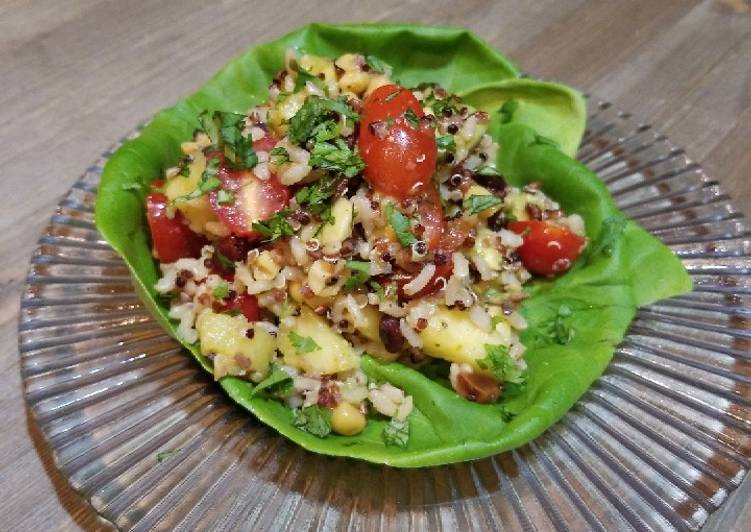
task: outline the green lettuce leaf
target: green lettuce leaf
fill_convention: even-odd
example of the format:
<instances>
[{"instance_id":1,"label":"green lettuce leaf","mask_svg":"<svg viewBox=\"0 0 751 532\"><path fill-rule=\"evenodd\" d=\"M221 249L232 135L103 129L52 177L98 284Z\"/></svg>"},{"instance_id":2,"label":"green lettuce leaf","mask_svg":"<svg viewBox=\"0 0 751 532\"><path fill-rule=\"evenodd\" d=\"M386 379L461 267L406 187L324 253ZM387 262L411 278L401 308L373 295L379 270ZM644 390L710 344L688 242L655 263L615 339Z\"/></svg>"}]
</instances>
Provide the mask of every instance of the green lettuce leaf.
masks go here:
<instances>
[{"instance_id":1,"label":"green lettuce leaf","mask_svg":"<svg viewBox=\"0 0 751 532\"><path fill-rule=\"evenodd\" d=\"M435 81L493 115L489 131L500 144L498 167L507 182L518 185L534 180L567 210L583 215L594 252L581 258L570 272L555 280L538 280L531 284L522 310L530 325L523 337L529 369L527 385L520 394L495 406L469 403L444 385L398 363L382 364L365 356L362 369L373 379L390 382L414 396L415 409L410 416L410 436L406 447L386 446L382 434L387 422L372 419L362 433L350 437L333 434L321 438L294 427L292 410L263 394L253 395L254 384L230 376L219 383L232 399L283 435L307 449L324 454L350 457L401 467L419 467L479 458L521 446L545 431L563 415L605 369L639 306L692 289L689 277L671 251L631 221L625 222L601 181L584 166L571 159L581 139L585 118L584 105L577 92L561 85L520 78L513 64L478 38L465 30L404 25L332 25L312 24L236 57L194 94L156 115L138 137L117 149L104 169L96 207L97 229L128 264L139 297L167 331L175 337L175 325L167 317L167 308L153 290L159 270L151 255L142 197L132 191L162 177L164 169L175 164L180 156L179 146L198 126L197 116L205 109L240 112L266 99L268 83L283 66L286 48L329 57L352 51L374 56L393 66L393 77L409 87L425 81ZM567 344L551 341L550 327L562 306L572 310L565 323L574 332ZM194 345L185 346L209 372L211 364Z\"/></svg>"}]
</instances>

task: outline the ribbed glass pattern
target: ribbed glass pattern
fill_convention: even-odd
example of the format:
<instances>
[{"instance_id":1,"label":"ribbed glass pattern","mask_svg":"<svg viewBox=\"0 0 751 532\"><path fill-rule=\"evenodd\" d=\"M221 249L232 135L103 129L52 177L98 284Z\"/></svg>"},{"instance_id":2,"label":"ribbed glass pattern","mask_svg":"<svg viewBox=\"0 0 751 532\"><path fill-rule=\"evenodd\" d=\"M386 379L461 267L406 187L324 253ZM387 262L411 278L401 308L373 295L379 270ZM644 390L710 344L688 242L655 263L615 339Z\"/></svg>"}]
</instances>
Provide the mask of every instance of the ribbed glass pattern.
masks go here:
<instances>
[{"instance_id":1,"label":"ribbed glass pattern","mask_svg":"<svg viewBox=\"0 0 751 532\"><path fill-rule=\"evenodd\" d=\"M122 529L251 530L553 530L697 529L742 480L751 459L751 304L751 243L748 226L716 184L666 139L608 104L590 100L590 126L578 156L604 179L622 209L679 254L697 286L693 293L642 308L607 372L562 420L536 441L518 450L471 463L416 470L399 470L311 454L278 436L232 403L143 309L131 287L126 267L98 234L93 223L94 202L104 157L88 169L58 206L32 260L22 304L19 339L26 398L54 454L58 467L101 515ZM180 450L159 464L156 453Z\"/></svg>"}]
</instances>

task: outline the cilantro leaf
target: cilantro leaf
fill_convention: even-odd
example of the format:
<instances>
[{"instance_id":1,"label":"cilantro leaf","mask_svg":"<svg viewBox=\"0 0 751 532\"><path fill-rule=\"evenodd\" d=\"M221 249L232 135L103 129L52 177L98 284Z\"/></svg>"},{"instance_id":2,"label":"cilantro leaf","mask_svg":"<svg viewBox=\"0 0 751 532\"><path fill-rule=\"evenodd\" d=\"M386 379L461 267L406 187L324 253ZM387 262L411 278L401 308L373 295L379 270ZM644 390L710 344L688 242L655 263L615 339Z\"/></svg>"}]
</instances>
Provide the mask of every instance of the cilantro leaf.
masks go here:
<instances>
[{"instance_id":1,"label":"cilantro leaf","mask_svg":"<svg viewBox=\"0 0 751 532\"><path fill-rule=\"evenodd\" d=\"M374 55L366 55L366 61L370 68L376 71L389 75L392 71L392 67L387 63Z\"/></svg>"},{"instance_id":2,"label":"cilantro leaf","mask_svg":"<svg viewBox=\"0 0 751 532\"><path fill-rule=\"evenodd\" d=\"M510 99L503 103L498 112L500 116L500 123L505 124L511 122L513 118L513 115L519 107L519 102L513 99Z\"/></svg>"},{"instance_id":3,"label":"cilantro leaf","mask_svg":"<svg viewBox=\"0 0 751 532\"><path fill-rule=\"evenodd\" d=\"M404 113L404 117L407 122L416 130L419 126L419 119L416 114L414 110L409 106Z\"/></svg>"},{"instance_id":4,"label":"cilantro leaf","mask_svg":"<svg viewBox=\"0 0 751 532\"><path fill-rule=\"evenodd\" d=\"M271 163L276 166L279 166L286 163L290 162L290 157L288 152L283 146L279 146L272 149L270 153L271 159Z\"/></svg>"},{"instance_id":5,"label":"cilantro leaf","mask_svg":"<svg viewBox=\"0 0 751 532\"><path fill-rule=\"evenodd\" d=\"M439 136L436 140L438 149L443 150L449 152L456 152L456 146L455 139L453 135L445 135L443 136Z\"/></svg>"},{"instance_id":6,"label":"cilantro leaf","mask_svg":"<svg viewBox=\"0 0 751 532\"><path fill-rule=\"evenodd\" d=\"M333 120L325 120L314 127L314 128L310 136L318 142L323 142L334 139L339 136L339 124Z\"/></svg>"},{"instance_id":7,"label":"cilantro leaf","mask_svg":"<svg viewBox=\"0 0 751 532\"><path fill-rule=\"evenodd\" d=\"M305 88L306 83L309 82L313 83L316 86L323 90L326 88L322 80L316 76L313 75L308 72L303 70L299 70L295 79L294 92L297 92Z\"/></svg>"},{"instance_id":8,"label":"cilantro leaf","mask_svg":"<svg viewBox=\"0 0 751 532\"><path fill-rule=\"evenodd\" d=\"M220 265L226 269L235 270L235 263L230 259L220 252L215 250L213 257L219 261Z\"/></svg>"},{"instance_id":9,"label":"cilantro leaf","mask_svg":"<svg viewBox=\"0 0 751 532\"><path fill-rule=\"evenodd\" d=\"M189 177L190 175L190 170L189 166L186 164L182 166L181 165L178 175L185 177Z\"/></svg>"},{"instance_id":10,"label":"cilantro leaf","mask_svg":"<svg viewBox=\"0 0 751 532\"><path fill-rule=\"evenodd\" d=\"M220 160L214 157L208 160L206 167L199 181L197 188L190 193L176 198L172 201L188 201L218 189L222 184L221 180L217 177Z\"/></svg>"},{"instance_id":11,"label":"cilantro leaf","mask_svg":"<svg viewBox=\"0 0 751 532\"><path fill-rule=\"evenodd\" d=\"M392 227L400 243L405 247L410 246L418 240L411 231L409 219L399 211L395 209L392 203L387 203L384 208L384 213L389 223Z\"/></svg>"},{"instance_id":12,"label":"cilantro leaf","mask_svg":"<svg viewBox=\"0 0 751 532\"><path fill-rule=\"evenodd\" d=\"M299 205L308 207L314 214L318 214L323 210L327 200L333 195L334 191L333 186L334 182L331 178L324 176L318 181L297 191L295 198Z\"/></svg>"},{"instance_id":13,"label":"cilantro leaf","mask_svg":"<svg viewBox=\"0 0 751 532\"><path fill-rule=\"evenodd\" d=\"M473 215L501 204L502 200L496 196L490 195L471 195L463 200L463 209L468 212L469 215Z\"/></svg>"},{"instance_id":14,"label":"cilantro leaf","mask_svg":"<svg viewBox=\"0 0 751 532\"><path fill-rule=\"evenodd\" d=\"M239 168L253 168L258 162L258 158L252 146L252 141L243 134L245 123L245 115L236 113L217 111L211 113L204 111L199 117L202 128L209 137L213 146L224 154L227 163Z\"/></svg>"},{"instance_id":15,"label":"cilantro leaf","mask_svg":"<svg viewBox=\"0 0 751 532\"><path fill-rule=\"evenodd\" d=\"M399 420L393 417L383 431L382 435L386 446L395 446L403 448L407 445L409 437L409 424L407 420Z\"/></svg>"},{"instance_id":16,"label":"cilantro leaf","mask_svg":"<svg viewBox=\"0 0 751 532\"><path fill-rule=\"evenodd\" d=\"M486 357L477 361L478 366L482 369L491 371L497 379L506 385L506 383L523 384L526 382L526 375L524 371L520 369L516 362L510 355L507 347L500 345L495 345L485 344Z\"/></svg>"},{"instance_id":17,"label":"cilantro leaf","mask_svg":"<svg viewBox=\"0 0 751 532\"><path fill-rule=\"evenodd\" d=\"M353 275L348 278L343 287L347 292L365 284L370 278L370 262L362 261L348 260L345 265L353 271Z\"/></svg>"},{"instance_id":18,"label":"cilantro leaf","mask_svg":"<svg viewBox=\"0 0 751 532\"><path fill-rule=\"evenodd\" d=\"M269 242L285 236L292 236L294 232L286 217L292 212L288 209L283 209L270 218L262 222L254 222L252 225L252 229L257 232L266 237Z\"/></svg>"},{"instance_id":19,"label":"cilantro leaf","mask_svg":"<svg viewBox=\"0 0 751 532\"><path fill-rule=\"evenodd\" d=\"M253 397L260 393L277 396L284 396L292 385L292 377L277 365L272 362L270 373L254 387L249 396Z\"/></svg>"},{"instance_id":20,"label":"cilantro leaf","mask_svg":"<svg viewBox=\"0 0 751 532\"><path fill-rule=\"evenodd\" d=\"M474 171L476 175L487 177L501 177L501 175L495 167L488 165L485 165Z\"/></svg>"},{"instance_id":21,"label":"cilantro leaf","mask_svg":"<svg viewBox=\"0 0 751 532\"><path fill-rule=\"evenodd\" d=\"M290 331L288 336L290 341L295 349L300 354L308 353L313 351L320 350L320 346L310 337L300 335L294 331Z\"/></svg>"},{"instance_id":22,"label":"cilantro leaf","mask_svg":"<svg viewBox=\"0 0 751 532\"><path fill-rule=\"evenodd\" d=\"M216 202L221 205L227 205L234 204L235 200L235 196L233 192L221 189L217 193Z\"/></svg>"},{"instance_id":23,"label":"cilantro leaf","mask_svg":"<svg viewBox=\"0 0 751 532\"><path fill-rule=\"evenodd\" d=\"M313 406L293 410L293 417L292 424L297 428L321 438L327 436L331 431L331 411L314 404Z\"/></svg>"},{"instance_id":24,"label":"cilantro leaf","mask_svg":"<svg viewBox=\"0 0 751 532\"><path fill-rule=\"evenodd\" d=\"M317 126L330 119L334 115L338 114L352 120L359 120L359 115L353 111L346 103L346 97L339 100L334 100L313 95L307 98L302 106L292 118L289 125L289 138L296 143L303 143L312 137Z\"/></svg>"},{"instance_id":25,"label":"cilantro leaf","mask_svg":"<svg viewBox=\"0 0 751 532\"><path fill-rule=\"evenodd\" d=\"M330 171L345 175L347 177L352 177L364 170L365 164L359 155L355 152L341 139L337 138L333 144L329 142L319 142L315 144L311 153L310 164L312 167Z\"/></svg>"},{"instance_id":26,"label":"cilantro leaf","mask_svg":"<svg viewBox=\"0 0 751 532\"><path fill-rule=\"evenodd\" d=\"M385 297L385 290L383 286L377 282L371 280L368 284L370 287L378 297L380 301L383 301Z\"/></svg>"},{"instance_id":27,"label":"cilantro leaf","mask_svg":"<svg viewBox=\"0 0 751 532\"><path fill-rule=\"evenodd\" d=\"M222 281L220 284L215 287L212 293L215 298L220 299L224 299L228 296L230 291L228 283L226 281Z\"/></svg>"}]
</instances>

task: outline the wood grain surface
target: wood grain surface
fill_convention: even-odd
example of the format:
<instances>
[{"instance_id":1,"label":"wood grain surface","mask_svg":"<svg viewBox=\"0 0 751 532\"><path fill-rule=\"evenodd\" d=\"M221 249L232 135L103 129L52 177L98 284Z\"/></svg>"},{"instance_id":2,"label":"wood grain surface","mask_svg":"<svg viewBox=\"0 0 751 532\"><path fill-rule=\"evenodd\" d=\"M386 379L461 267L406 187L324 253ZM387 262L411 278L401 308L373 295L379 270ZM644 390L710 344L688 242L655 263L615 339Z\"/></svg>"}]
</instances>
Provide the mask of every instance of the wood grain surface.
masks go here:
<instances>
[{"instance_id":1,"label":"wood grain surface","mask_svg":"<svg viewBox=\"0 0 751 532\"><path fill-rule=\"evenodd\" d=\"M275 37L309 21L406 21L467 26L512 57L526 71L538 77L560 80L610 100L656 126L704 167L745 212L751 214L751 10L747 0L529 0L507 1L461 0L350 2L327 0L255 2L232 0L213 2L194 0L67 0L6 0L0 3L0 202L0 410L4 424L0 444L0 530L94 530L104 525L54 468L50 453L23 403L17 347L18 305L30 254L55 205L86 166L124 134L162 108L199 87L220 66L243 49ZM751 483L748 479L706 526L707 530L745 529L751 517Z\"/></svg>"}]
</instances>

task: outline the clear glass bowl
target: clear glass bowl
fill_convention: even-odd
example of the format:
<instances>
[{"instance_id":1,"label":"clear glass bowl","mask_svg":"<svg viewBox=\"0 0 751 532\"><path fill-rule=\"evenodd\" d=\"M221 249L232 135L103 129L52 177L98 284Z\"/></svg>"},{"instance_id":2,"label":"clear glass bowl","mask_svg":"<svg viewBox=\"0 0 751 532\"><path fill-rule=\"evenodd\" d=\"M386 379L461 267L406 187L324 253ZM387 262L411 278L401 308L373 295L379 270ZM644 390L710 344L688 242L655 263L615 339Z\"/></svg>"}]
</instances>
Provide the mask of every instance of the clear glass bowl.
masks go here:
<instances>
[{"instance_id":1,"label":"clear glass bowl","mask_svg":"<svg viewBox=\"0 0 751 532\"><path fill-rule=\"evenodd\" d=\"M220 390L144 310L133 291L126 267L98 234L92 221L100 171L109 154L90 167L59 204L32 260L22 304L19 338L25 396L52 450L58 467L101 516L123 529L223 529L550 530L697 529L743 479L751 456L751 304L750 229L713 180L662 136L608 104L590 99L590 123L579 157L603 178L623 211L670 246L682 259L695 282L695 292L642 308L607 371L564 418L536 441L515 451L475 462L416 470L400 470L311 454L287 441L226 399ZM177 450L160 463L157 454Z\"/></svg>"}]
</instances>

